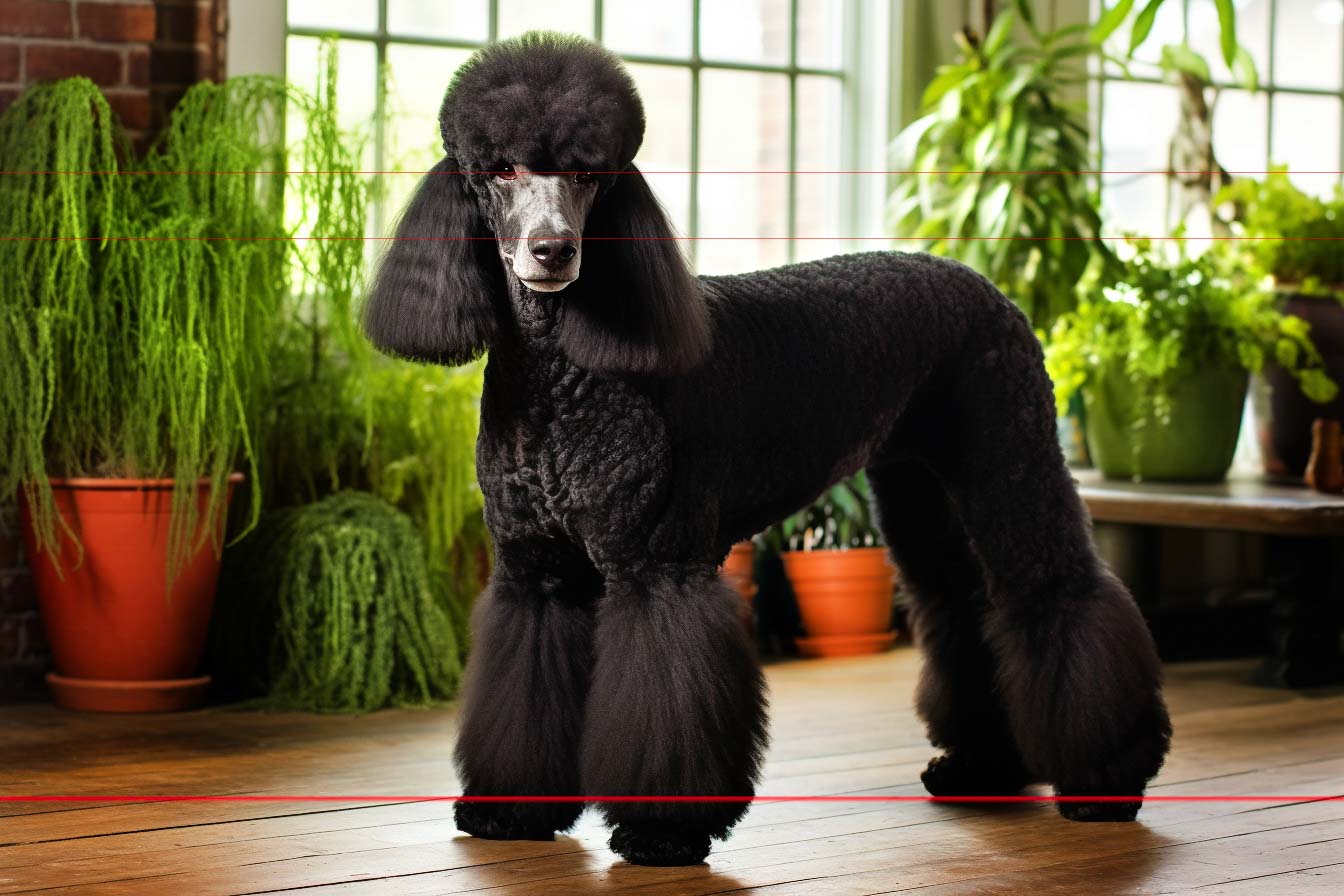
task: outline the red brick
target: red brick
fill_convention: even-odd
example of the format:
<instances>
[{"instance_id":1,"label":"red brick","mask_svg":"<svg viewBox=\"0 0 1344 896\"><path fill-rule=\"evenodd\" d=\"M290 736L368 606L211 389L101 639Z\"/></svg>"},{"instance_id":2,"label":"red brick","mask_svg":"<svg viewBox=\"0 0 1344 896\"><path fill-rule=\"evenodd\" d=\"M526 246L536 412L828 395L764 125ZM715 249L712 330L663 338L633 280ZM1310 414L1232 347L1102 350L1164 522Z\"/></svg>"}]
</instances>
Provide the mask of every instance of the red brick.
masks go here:
<instances>
[{"instance_id":1,"label":"red brick","mask_svg":"<svg viewBox=\"0 0 1344 896\"><path fill-rule=\"evenodd\" d=\"M161 42L177 44L210 44L216 41L211 13L208 7L193 4L188 6L162 5L156 9L156 39Z\"/></svg>"},{"instance_id":2,"label":"red brick","mask_svg":"<svg viewBox=\"0 0 1344 896\"><path fill-rule=\"evenodd\" d=\"M110 42L147 42L153 40L155 35L155 8L149 3L96 3L80 2L76 8L77 36Z\"/></svg>"},{"instance_id":3,"label":"red brick","mask_svg":"<svg viewBox=\"0 0 1344 896\"><path fill-rule=\"evenodd\" d=\"M19 45L12 43L0 44L0 82L16 82L19 78Z\"/></svg>"},{"instance_id":4,"label":"red brick","mask_svg":"<svg viewBox=\"0 0 1344 896\"><path fill-rule=\"evenodd\" d=\"M0 33L16 36L67 38L71 36L71 6L69 0L5 0L0 5Z\"/></svg>"},{"instance_id":5,"label":"red brick","mask_svg":"<svg viewBox=\"0 0 1344 896\"><path fill-rule=\"evenodd\" d=\"M190 85L207 77L211 67L209 54L196 48L184 48L155 46L151 51L150 76L155 85Z\"/></svg>"},{"instance_id":6,"label":"red brick","mask_svg":"<svg viewBox=\"0 0 1344 896\"><path fill-rule=\"evenodd\" d=\"M108 93L104 94L110 106L125 129L135 131L149 129L151 118L151 105L149 92L141 91Z\"/></svg>"},{"instance_id":7,"label":"red brick","mask_svg":"<svg viewBox=\"0 0 1344 896\"><path fill-rule=\"evenodd\" d=\"M130 87L147 88L150 84L150 51L148 47L133 47L126 50L126 62L125 83Z\"/></svg>"},{"instance_id":8,"label":"red brick","mask_svg":"<svg viewBox=\"0 0 1344 896\"><path fill-rule=\"evenodd\" d=\"M26 47L27 78L31 81L49 80L81 75L89 78L98 85L113 85L121 82L123 68L121 51L94 47L69 45L55 46L34 44Z\"/></svg>"}]
</instances>

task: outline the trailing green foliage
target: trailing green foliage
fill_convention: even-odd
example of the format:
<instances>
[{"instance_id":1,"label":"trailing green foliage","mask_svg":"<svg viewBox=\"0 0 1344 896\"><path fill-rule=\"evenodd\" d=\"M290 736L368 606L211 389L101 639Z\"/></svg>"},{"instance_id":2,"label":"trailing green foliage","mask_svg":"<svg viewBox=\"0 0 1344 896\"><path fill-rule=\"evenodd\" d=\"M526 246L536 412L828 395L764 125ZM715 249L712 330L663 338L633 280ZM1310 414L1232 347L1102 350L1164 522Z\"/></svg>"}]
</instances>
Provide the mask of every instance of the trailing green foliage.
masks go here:
<instances>
[{"instance_id":1,"label":"trailing green foliage","mask_svg":"<svg viewBox=\"0 0 1344 896\"><path fill-rule=\"evenodd\" d=\"M1255 277L1268 276L1285 288L1307 293L1340 293L1344 288L1344 252L1340 252L1340 242L1344 237L1344 191L1337 187L1333 198L1325 200L1306 194L1294 186L1284 168L1276 168L1262 181L1242 179L1224 189L1217 198L1218 203L1233 203L1245 238L1237 248L1239 261Z\"/></svg>"},{"instance_id":2,"label":"trailing green foliage","mask_svg":"<svg viewBox=\"0 0 1344 896\"><path fill-rule=\"evenodd\" d=\"M1273 296L1261 291L1232 288L1214 256L1188 257L1182 248L1175 257L1167 257L1148 240L1133 240L1134 253L1119 284L1105 289L1056 322L1046 346L1046 367L1053 380L1057 407L1065 407L1075 391L1086 389L1098 371L1118 365L1126 372L1141 397L1143 411L1137 415L1137 422L1168 419L1172 390L1199 370L1238 368L1257 373L1270 358L1292 374L1312 400L1328 401L1336 391L1309 336L1309 325L1303 320L1277 312Z\"/></svg>"},{"instance_id":3,"label":"trailing green foliage","mask_svg":"<svg viewBox=\"0 0 1344 896\"><path fill-rule=\"evenodd\" d=\"M1112 281L1116 259L1102 239L1086 120L1082 107L1087 61L1096 49L1080 27L1043 33L1027 22L1027 39L1013 38L1024 12L1019 4L1000 13L982 42L967 31L958 36L960 59L940 68L923 95L925 114L900 133L892 147L894 166L904 170L890 199L887 219L895 234L922 238L928 250L958 258L988 276L1026 311L1034 326L1047 329L1058 315L1076 306L1080 288Z\"/></svg>"},{"instance_id":4,"label":"trailing green foliage","mask_svg":"<svg viewBox=\"0 0 1344 896\"><path fill-rule=\"evenodd\" d=\"M424 706L452 697L461 674L461 651L451 614L438 597L427 559L425 542L410 518L377 497L357 492L342 492L305 506L265 515L256 530L226 553L220 591L229 598L218 602L212 629L212 668L227 696L263 695L259 704L268 708L337 712L367 712L386 706Z\"/></svg>"},{"instance_id":5,"label":"trailing green foliage","mask_svg":"<svg viewBox=\"0 0 1344 896\"><path fill-rule=\"evenodd\" d=\"M281 183L252 175L160 175L167 171L249 171L283 168L282 147L256 139L258 114L268 106L284 107L285 89L281 83L249 78L191 89L174 115L166 139L134 170L105 101L88 80L74 79L33 87L0 117L0 167L9 172L0 184L0 313L17 350L0 355L0 392L7 396L0 420L0 494L22 487L30 499L40 546L54 548L58 521L50 497L47 475L174 478L173 521L168 535L170 572L178 567L189 549L222 532L219 525L201 525L192 502L198 478L211 481L208 520L222 520L226 480L239 464L255 474L254 421L266 387L268 351L285 290ZM259 513L259 497L254 494L250 517Z\"/></svg>"},{"instance_id":6,"label":"trailing green foliage","mask_svg":"<svg viewBox=\"0 0 1344 896\"><path fill-rule=\"evenodd\" d=\"M812 503L770 527L760 537L764 546L776 551L791 550L825 550L882 545L882 538L871 510L871 491L864 472L860 472L833 485Z\"/></svg>"}]
</instances>

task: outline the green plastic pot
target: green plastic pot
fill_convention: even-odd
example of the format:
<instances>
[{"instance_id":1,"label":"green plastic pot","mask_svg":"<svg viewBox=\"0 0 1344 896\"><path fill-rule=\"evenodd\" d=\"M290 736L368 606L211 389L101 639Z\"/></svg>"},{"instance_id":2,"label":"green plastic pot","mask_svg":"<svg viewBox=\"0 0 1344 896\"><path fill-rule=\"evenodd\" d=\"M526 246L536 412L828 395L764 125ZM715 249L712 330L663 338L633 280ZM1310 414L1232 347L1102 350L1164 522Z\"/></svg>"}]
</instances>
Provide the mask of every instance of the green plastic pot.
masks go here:
<instances>
[{"instance_id":1,"label":"green plastic pot","mask_svg":"<svg viewBox=\"0 0 1344 896\"><path fill-rule=\"evenodd\" d=\"M1214 368L1201 370L1180 384L1172 393L1170 420L1164 424L1150 415L1135 451L1139 388L1119 364L1104 366L1082 390L1087 422L1086 440L1094 465L1107 477L1116 478L1190 482L1223 480L1231 464L1239 436L1249 374L1241 368Z\"/></svg>"}]
</instances>

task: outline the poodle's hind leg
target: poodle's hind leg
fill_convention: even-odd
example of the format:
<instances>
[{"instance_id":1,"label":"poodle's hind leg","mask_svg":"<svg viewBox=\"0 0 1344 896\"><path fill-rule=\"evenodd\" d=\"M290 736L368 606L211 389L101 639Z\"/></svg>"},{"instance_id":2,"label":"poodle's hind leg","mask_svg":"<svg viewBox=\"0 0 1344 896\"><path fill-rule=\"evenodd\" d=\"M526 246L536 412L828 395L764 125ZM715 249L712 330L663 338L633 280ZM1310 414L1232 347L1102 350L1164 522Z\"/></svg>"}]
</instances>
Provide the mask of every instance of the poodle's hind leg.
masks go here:
<instances>
[{"instance_id":1,"label":"poodle's hind leg","mask_svg":"<svg viewBox=\"0 0 1344 896\"><path fill-rule=\"evenodd\" d=\"M766 740L763 680L739 608L740 598L720 580L711 563L651 565L611 574L598 615L595 662L583 737L583 785L588 795L628 797L744 797L722 802L600 801L601 810L612 829L611 848L632 864L683 865L701 862L709 852L711 838L722 839L745 812L752 794Z\"/></svg>"},{"instance_id":2,"label":"poodle's hind leg","mask_svg":"<svg viewBox=\"0 0 1344 896\"><path fill-rule=\"evenodd\" d=\"M1159 771L1170 742L1170 722L1161 694L1161 667L1151 635L1131 595L1096 557L1088 519L1058 445L1054 410L1038 344L1021 319L1017 327L1007 331L986 329L988 343L969 353L942 405L944 444L928 458L936 464L985 571L990 601L986 633L997 660L998 687L1019 752L1027 768L1057 789L1061 814L1077 820L1133 820L1148 782ZM1135 797L1118 801L1080 801L1088 796Z\"/></svg>"},{"instance_id":3,"label":"poodle's hind leg","mask_svg":"<svg viewBox=\"0 0 1344 896\"><path fill-rule=\"evenodd\" d=\"M564 551L551 544L496 543L496 566L489 586L477 601L472 620L472 634L456 759L466 797L579 795L579 752L584 700L591 663L594 611L602 581L582 553ZM455 805L456 826L467 834L488 839L552 839L555 832L570 828L583 810L582 802L505 802L465 800Z\"/></svg>"},{"instance_id":4,"label":"poodle's hind leg","mask_svg":"<svg viewBox=\"0 0 1344 896\"><path fill-rule=\"evenodd\" d=\"M915 457L903 456L869 468L868 474L883 534L911 595L909 618L917 642L924 654L916 696L916 707L927 728L930 741L945 752L931 761L921 777L928 792L939 797L1017 794L1029 780L1019 755L996 687L995 660L983 634L987 601L981 566L934 470Z\"/></svg>"}]
</instances>

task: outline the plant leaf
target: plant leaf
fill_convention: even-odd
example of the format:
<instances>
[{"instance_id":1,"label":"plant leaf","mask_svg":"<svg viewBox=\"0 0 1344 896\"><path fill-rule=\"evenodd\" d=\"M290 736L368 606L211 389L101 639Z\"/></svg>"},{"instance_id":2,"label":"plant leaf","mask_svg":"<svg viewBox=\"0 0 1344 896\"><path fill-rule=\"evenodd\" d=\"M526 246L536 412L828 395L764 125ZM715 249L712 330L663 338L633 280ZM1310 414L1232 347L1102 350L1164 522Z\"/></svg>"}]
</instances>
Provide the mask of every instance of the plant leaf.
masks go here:
<instances>
[{"instance_id":1,"label":"plant leaf","mask_svg":"<svg viewBox=\"0 0 1344 896\"><path fill-rule=\"evenodd\" d=\"M1245 48L1238 45L1231 69L1236 82L1249 91L1254 92L1259 89L1258 76L1258 71L1253 58Z\"/></svg>"},{"instance_id":2,"label":"plant leaf","mask_svg":"<svg viewBox=\"0 0 1344 896\"><path fill-rule=\"evenodd\" d=\"M1211 73L1207 62L1201 55L1186 44L1171 44L1163 46L1160 64L1165 71L1183 72L1199 79L1207 84L1211 82Z\"/></svg>"},{"instance_id":3,"label":"plant leaf","mask_svg":"<svg viewBox=\"0 0 1344 896\"><path fill-rule=\"evenodd\" d=\"M982 46L982 51L985 57L993 57L1001 50L1011 34L1016 19L1011 10L1005 10L996 17L988 33Z\"/></svg>"},{"instance_id":4,"label":"plant leaf","mask_svg":"<svg viewBox=\"0 0 1344 896\"><path fill-rule=\"evenodd\" d=\"M1149 0L1148 4L1141 10L1135 20L1131 34L1129 53L1132 56L1148 37L1154 25L1156 15L1164 0Z\"/></svg>"},{"instance_id":5,"label":"plant leaf","mask_svg":"<svg viewBox=\"0 0 1344 896\"><path fill-rule=\"evenodd\" d=\"M1131 11L1135 0L1120 0L1115 5L1105 11L1100 17L1090 33L1090 38L1093 43L1101 45L1111 36L1127 17Z\"/></svg>"},{"instance_id":6,"label":"plant leaf","mask_svg":"<svg viewBox=\"0 0 1344 896\"><path fill-rule=\"evenodd\" d=\"M1220 47L1224 60L1229 68L1233 70L1239 46L1236 37L1236 14L1233 0L1214 0L1217 11L1220 29Z\"/></svg>"}]
</instances>

